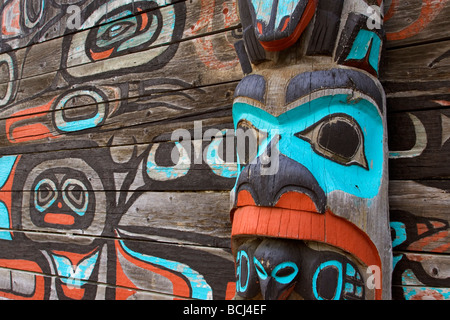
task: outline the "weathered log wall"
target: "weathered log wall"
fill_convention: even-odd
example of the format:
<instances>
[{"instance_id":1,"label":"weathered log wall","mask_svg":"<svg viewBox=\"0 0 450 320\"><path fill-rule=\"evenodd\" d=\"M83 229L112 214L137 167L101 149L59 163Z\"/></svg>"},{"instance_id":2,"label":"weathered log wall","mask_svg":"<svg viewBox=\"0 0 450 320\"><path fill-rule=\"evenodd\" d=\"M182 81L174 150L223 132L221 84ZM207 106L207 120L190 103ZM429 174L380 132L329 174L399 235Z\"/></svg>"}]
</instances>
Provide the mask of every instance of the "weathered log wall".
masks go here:
<instances>
[{"instance_id":1,"label":"weathered log wall","mask_svg":"<svg viewBox=\"0 0 450 320\"><path fill-rule=\"evenodd\" d=\"M235 166L223 162L216 152L223 146L232 146L233 138L224 139L226 130L232 128L231 107L235 87L243 76L233 45L241 36L235 0L147 1L141 0L77 1L43 1L3 0L0 5L1 40L0 47L0 280L0 296L15 299L79 299L172 298L224 299L234 295L234 263L230 251L229 193L235 182ZM393 295L395 299L450 299L450 266L449 202L450 103L449 32L450 2L445 0L401 1L386 1L387 44L382 79L387 95L390 150L390 201L394 254ZM176 129L185 138L182 143L175 143L172 134Z\"/></svg>"},{"instance_id":2,"label":"weathered log wall","mask_svg":"<svg viewBox=\"0 0 450 320\"><path fill-rule=\"evenodd\" d=\"M383 82L387 95L390 155L390 206L394 253L393 292L393 299L450 299L450 240L448 207L450 203L449 190L450 166L448 161L450 149L448 120L449 114L449 101L450 73L448 56L450 52L449 31L444 25L448 22L450 15L450 1L395 1L387 1L385 20L387 32L387 44Z\"/></svg>"}]
</instances>

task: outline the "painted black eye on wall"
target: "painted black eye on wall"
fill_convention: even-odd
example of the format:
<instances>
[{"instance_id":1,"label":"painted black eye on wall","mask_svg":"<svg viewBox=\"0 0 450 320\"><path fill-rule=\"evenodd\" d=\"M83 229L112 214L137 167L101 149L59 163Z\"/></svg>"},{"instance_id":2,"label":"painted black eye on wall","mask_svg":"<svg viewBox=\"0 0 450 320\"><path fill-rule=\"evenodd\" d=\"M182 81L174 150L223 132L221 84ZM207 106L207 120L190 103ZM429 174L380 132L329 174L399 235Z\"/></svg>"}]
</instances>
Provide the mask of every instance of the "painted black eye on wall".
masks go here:
<instances>
[{"instance_id":1,"label":"painted black eye on wall","mask_svg":"<svg viewBox=\"0 0 450 320\"><path fill-rule=\"evenodd\" d=\"M110 21L114 21L98 27L91 30L87 38L86 54L94 61L126 54L132 51L136 51L148 47L160 36L163 25L163 17L160 10L154 8L158 5L154 1L141 2L137 8L139 15L132 16L132 5L120 7L109 14L105 22ZM129 17L121 19L124 15Z\"/></svg>"},{"instance_id":2,"label":"painted black eye on wall","mask_svg":"<svg viewBox=\"0 0 450 320\"><path fill-rule=\"evenodd\" d=\"M91 81L96 81L100 78L107 78L139 72L149 72L160 69L170 62L178 50L184 32L186 20L186 5L184 1L170 4L163 1L141 0L128 1L118 0L111 0L107 1L91 1L81 13L81 24L80 29L84 32L74 32L70 28L63 40L61 56L61 72L66 81L73 83L85 83ZM81 65L110 60L108 63L91 64L89 68L77 68ZM128 59L121 59L126 55Z\"/></svg>"},{"instance_id":3,"label":"painted black eye on wall","mask_svg":"<svg viewBox=\"0 0 450 320\"><path fill-rule=\"evenodd\" d=\"M81 216L85 214L88 207L89 201L89 193L84 183L79 180L75 179L67 179L62 187L63 191L63 197L64 201L72 211Z\"/></svg>"},{"instance_id":4,"label":"painted black eye on wall","mask_svg":"<svg viewBox=\"0 0 450 320\"><path fill-rule=\"evenodd\" d=\"M316 153L333 161L347 166L354 165L358 165L366 169L369 169L365 155L364 144L364 135L358 123L352 118L344 114L332 114L319 121L302 132L295 134L298 138L308 141L312 145L313 149Z\"/></svg>"},{"instance_id":5,"label":"painted black eye on wall","mask_svg":"<svg viewBox=\"0 0 450 320\"><path fill-rule=\"evenodd\" d=\"M53 204L57 198L58 194L55 183L51 179L46 178L38 182L35 188L35 198L34 196L35 201L34 205L38 211L43 212Z\"/></svg>"}]
</instances>

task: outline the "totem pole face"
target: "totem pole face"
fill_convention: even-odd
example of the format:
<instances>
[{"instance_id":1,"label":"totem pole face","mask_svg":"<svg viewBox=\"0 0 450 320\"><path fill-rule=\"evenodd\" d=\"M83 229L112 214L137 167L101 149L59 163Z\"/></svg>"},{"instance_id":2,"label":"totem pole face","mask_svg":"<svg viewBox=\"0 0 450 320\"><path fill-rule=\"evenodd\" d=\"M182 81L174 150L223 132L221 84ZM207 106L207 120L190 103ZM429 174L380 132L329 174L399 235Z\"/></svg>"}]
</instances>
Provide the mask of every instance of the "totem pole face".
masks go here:
<instances>
[{"instance_id":1,"label":"totem pole face","mask_svg":"<svg viewBox=\"0 0 450 320\"><path fill-rule=\"evenodd\" d=\"M311 62L275 67L264 69L264 63L253 73L244 77L236 88L233 115L238 144L239 176L231 194L233 227L232 232L233 251L236 256L237 297L247 299L307 299L328 300L351 299L359 300L388 298L390 289L390 265L391 249L387 207L387 154L384 91L376 77L381 51L381 32L368 30L368 17L365 12L349 12L350 5L322 0L317 6L314 1L315 21L309 36L308 58L320 62L321 66L312 68ZM342 25L340 38L333 41L333 55L316 44L315 32L329 12L347 18L341 23L335 21L337 28ZM290 15L275 7L279 1L274 1L269 25L273 25L274 13L282 12L283 16L299 17L297 11L299 7L308 8L307 1L297 1ZM256 37L264 47L264 37L258 34L260 19L252 19L256 26ZM256 6L254 1L247 1L260 13L265 6ZM334 30L329 30L328 36L339 34ZM355 2L367 4L361 8L367 9L370 5L362 1Z\"/></svg>"}]
</instances>

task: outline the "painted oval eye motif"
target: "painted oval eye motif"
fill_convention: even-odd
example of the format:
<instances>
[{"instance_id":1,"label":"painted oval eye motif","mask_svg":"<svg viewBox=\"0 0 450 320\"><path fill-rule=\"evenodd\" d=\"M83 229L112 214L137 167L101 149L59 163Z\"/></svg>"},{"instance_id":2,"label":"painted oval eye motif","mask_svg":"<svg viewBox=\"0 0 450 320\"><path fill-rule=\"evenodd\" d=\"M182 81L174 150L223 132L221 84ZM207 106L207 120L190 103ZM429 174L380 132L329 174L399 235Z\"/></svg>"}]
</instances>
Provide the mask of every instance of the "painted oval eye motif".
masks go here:
<instances>
[{"instance_id":1,"label":"painted oval eye motif","mask_svg":"<svg viewBox=\"0 0 450 320\"><path fill-rule=\"evenodd\" d=\"M248 164L254 160L258 154L259 148L268 137L267 132L257 129L253 124L246 120L242 120L238 122L236 131L237 143L237 151L239 162L244 165Z\"/></svg>"},{"instance_id":2,"label":"painted oval eye motif","mask_svg":"<svg viewBox=\"0 0 450 320\"><path fill-rule=\"evenodd\" d=\"M51 180L46 178L38 182L36 185L34 193L34 203L37 210L42 213L48 208L56 201L58 193L57 192L55 183Z\"/></svg>"},{"instance_id":3,"label":"painted oval eye motif","mask_svg":"<svg viewBox=\"0 0 450 320\"><path fill-rule=\"evenodd\" d=\"M91 29L87 37L86 55L93 61L95 61L126 54L146 48L156 41L160 35L163 27L163 17L160 10L154 8L158 5L152 1L148 2L143 2L138 5L137 10L139 14L129 18L121 19L125 16L131 16L133 11L130 5L123 6L116 9L109 13L111 16L102 20L103 22L114 21L114 22L100 26L101 27Z\"/></svg>"},{"instance_id":4,"label":"painted oval eye motif","mask_svg":"<svg viewBox=\"0 0 450 320\"><path fill-rule=\"evenodd\" d=\"M297 275L299 270L297 266L294 262L284 262L279 265L274 269L272 273L272 277L278 281L278 282L283 284L287 284L293 281Z\"/></svg>"},{"instance_id":5,"label":"painted oval eye motif","mask_svg":"<svg viewBox=\"0 0 450 320\"><path fill-rule=\"evenodd\" d=\"M122 21L124 22L119 22L114 24L110 26L104 31L98 35L97 40L98 38L97 45L106 45L109 41L113 40L117 40L122 36L126 35L128 30L129 30L134 26L136 26L136 24L132 23L129 21ZM132 31L134 32L134 30L130 30Z\"/></svg>"},{"instance_id":6,"label":"painted oval eye motif","mask_svg":"<svg viewBox=\"0 0 450 320\"><path fill-rule=\"evenodd\" d=\"M312 144L313 149L316 153L333 161L347 166L354 165L358 165L368 170L368 164L365 156L364 143L364 136L360 127L354 119L345 114L334 114L324 118L315 124L303 131L295 134L299 138L307 141Z\"/></svg>"},{"instance_id":7,"label":"painted oval eye motif","mask_svg":"<svg viewBox=\"0 0 450 320\"><path fill-rule=\"evenodd\" d=\"M259 278L262 280L263 280L267 279L268 275L263 266L256 257L254 257L253 262Z\"/></svg>"},{"instance_id":8,"label":"painted oval eye motif","mask_svg":"<svg viewBox=\"0 0 450 320\"><path fill-rule=\"evenodd\" d=\"M89 194L87 189L85 185L80 181L76 179L69 179L64 183L63 188L63 197L64 201L74 212L80 216L82 216L86 213L89 201Z\"/></svg>"}]
</instances>

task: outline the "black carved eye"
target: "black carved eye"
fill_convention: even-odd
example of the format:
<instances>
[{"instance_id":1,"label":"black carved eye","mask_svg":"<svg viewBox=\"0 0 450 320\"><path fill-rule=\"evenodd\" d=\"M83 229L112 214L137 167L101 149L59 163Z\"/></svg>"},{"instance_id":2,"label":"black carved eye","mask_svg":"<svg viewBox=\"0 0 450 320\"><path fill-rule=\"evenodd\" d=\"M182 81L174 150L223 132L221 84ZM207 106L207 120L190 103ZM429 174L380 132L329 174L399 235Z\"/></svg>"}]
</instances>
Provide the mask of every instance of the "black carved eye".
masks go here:
<instances>
[{"instance_id":1,"label":"black carved eye","mask_svg":"<svg viewBox=\"0 0 450 320\"><path fill-rule=\"evenodd\" d=\"M318 154L343 165L358 165L368 170L367 160L365 156L364 145L364 136L360 127L354 119L344 114L334 114L324 118L305 130L296 134L296 136L311 143L314 151Z\"/></svg>"},{"instance_id":2,"label":"black carved eye","mask_svg":"<svg viewBox=\"0 0 450 320\"><path fill-rule=\"evenodd\" d=\"M248 121L246 120L241 120L237 125L236 133L237 143L237 153L239 158L239 162L244 165L248 164L255 159L258 153L259 146L266 140L268 136L266 132L259 130Z\"/></svg>"}]
</instances>

